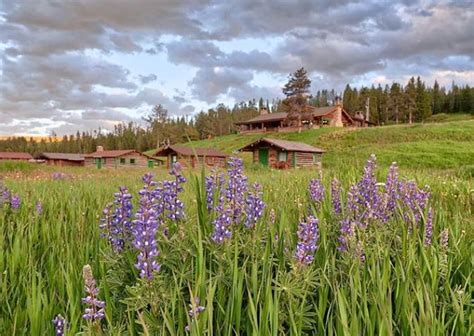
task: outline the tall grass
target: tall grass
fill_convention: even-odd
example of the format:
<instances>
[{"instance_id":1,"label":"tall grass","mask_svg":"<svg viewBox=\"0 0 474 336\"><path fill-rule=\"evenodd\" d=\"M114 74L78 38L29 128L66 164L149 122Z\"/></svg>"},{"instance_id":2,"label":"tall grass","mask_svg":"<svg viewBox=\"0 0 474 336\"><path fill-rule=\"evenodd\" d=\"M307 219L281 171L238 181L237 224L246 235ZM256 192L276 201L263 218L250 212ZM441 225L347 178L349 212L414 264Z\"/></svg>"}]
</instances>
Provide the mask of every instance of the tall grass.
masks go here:
<instances>
[{"instance_id":1,"label":"tall grass","mask_svg":"<svg viewBox=\"0 0 474 336\"><path fill-rule=\"evenodd\" d=\"M431 204L435 211L433 246L424 247L422 229L409 233L402 223L394 221L374 232L364 261L336 250L338 222L331 210L329 198L315 214L319 219L320 238L314 262L308 268L295 268L293 260L298 222L308 210L307 186L315 171L271 171L264 174L258 170L247 174L252 181L259 181L263 186L267 212L253 231L238 227L229 243L219 246L211 242L212 218L205 209L205 194L202 176L190 172L185 188L186 218L168 238L159 234L158 241L162 268L152 284L139 281L133 252L117 256L100 235L98 223L102 208L109 201L119 185L127 185L135 197L141 185L139 172L108 177L102 174L85 179L51 180L6 180L6 185L22 196L23 206L17 211L4 207L0 212L0 335L53 335L52 320L59 312L69 320L69 335L82 331L93 334L81 318L83 290L82 265L90 264L101 288L100 297L106 301L106 318L102 323L102 333L113 335L185 335L186 324L191 326L191 335L301 335L305 334L352 335L465 335L472 333L471 250L473 217L470 181L451 176L434 177L423 173L412 173L421 184L430 183L432 194ZM345 171L325 171L323 180L328 188L332 176L337 176L345 188L360 176L360 171L353 168ZM190 299L197 296L206 310L196 319L192 321L188 315ZM449 246L446 251L440 248L437 237L444 228L449 229ZM35 214L34 203L39 200L43 202L44 214ZM269 209L275 209L276 219L272 224L269 218Z\"/></svg>"}]
</instances>

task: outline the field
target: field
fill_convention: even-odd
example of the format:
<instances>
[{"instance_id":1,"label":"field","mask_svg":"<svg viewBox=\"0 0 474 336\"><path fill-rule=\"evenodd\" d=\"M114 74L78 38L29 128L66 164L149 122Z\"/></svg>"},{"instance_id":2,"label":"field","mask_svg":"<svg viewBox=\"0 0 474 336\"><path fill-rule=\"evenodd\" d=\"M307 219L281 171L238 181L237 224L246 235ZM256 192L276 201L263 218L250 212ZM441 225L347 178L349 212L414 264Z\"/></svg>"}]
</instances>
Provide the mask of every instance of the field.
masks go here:
<instances>
[{"instance_id":1,"label":"field","mask_svg":"<svg viewBox=\"0 0 474 336\"><path fill-rule=\"evenodd\" d=\"M0 307L0 335L54 335L53 318L59 313L68 320L66 334L115 335L314 335L472 335L472 267L473 213L474 121L453 121L408 127L396 126L350 131L329 128L298 133L270 135L306 142L327 149L322 176L311 170L270 171L251 164L247 155L243 155L249 191L254 181L261 184L264 209L254 225L245 225L247 216L227 227L233 234L221 243L216 242L215 223L225 211L208 211L205 177L210 171L185 171L186 182L177 197L184 202L184 218L161 220L156 237L160 269L151 280L141 277L137 266L137 247L126 240L123 252L115 251L99 226L104 207L113 200L120 186L126 186L132 196L133 214L140 208L138 191L145 185L141 179L147 170L101 171L73 168L61 170L24 164L0 164L4 185L22 200L18 210L6 203L0 210L0 291L3 303ZM98 297L105 302L105 318L97 321L82 319L86 305L80 301L86 296L82 271L85 264L90 264L100 290ZM401 186L393 209L385 220L367 210L373 205L385 205L384 215L389 213L383 197L389 197L388 188L374 182L385 182L391 161L398 161ZM257 137L233 135L195 143L198 146L213 146L230 152ZM334 206L331 184L336 177L341 185L341 213ZM257 207L258 193L245 193L243 203L244 212ZM366 205L353 205L350 186L355 184L360 195L369 195ZM372 152L378 156L373 178L370 164L364 177L364 166ZM175 179L162 169L155 169L155 181ZM355 219L361 222L348 228L343 226L344 219ZM312 215L318 219L316 230L308 230ZM424 185L429 185L429 200L423 205ZM414 179L419 187L403 182L402 177ZM298 251L314 257L300 261ZM220 199L215 194L210 200L215 204ZM234 181L244 181L238 173ZM321 193L319 178L326 191ZM315 188L309 193L311 179ZM43 211L36 209L39 201Z\"/></svg>"}]
</instances>

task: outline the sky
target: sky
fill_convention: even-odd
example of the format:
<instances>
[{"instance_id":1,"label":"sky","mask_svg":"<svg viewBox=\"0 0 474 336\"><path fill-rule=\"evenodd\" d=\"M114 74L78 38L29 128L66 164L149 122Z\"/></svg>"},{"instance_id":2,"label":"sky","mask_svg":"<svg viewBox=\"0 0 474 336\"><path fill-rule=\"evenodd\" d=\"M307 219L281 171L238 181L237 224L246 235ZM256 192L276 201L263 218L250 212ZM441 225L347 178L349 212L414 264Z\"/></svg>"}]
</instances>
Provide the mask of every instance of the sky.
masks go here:
<instances>
[{"instance_id":1,"label":"sky","mask_svg":"<svg viewBox=\"0 0 474 336\"><path fill-rule=\"evenodd\" d=\"M110 130L114 124L131 121L142 123L142 118L155 104L162 104L172 116L188 117L221 103L232 105L243 100L282 98L281 88L286 82L290 73L303 66L307 69L312 83L311 91L333 88L341 92L347 83L354 86L386 84L396 81L404 83L412 76L420 76L431 86L436 78L440 84L449 88L453 80L460 85L474 85L474 0L443 1L427 0L358 0L220 0L128 0L0 0L0 135L47 135L53 132L60 135L101 128Z\"/></svg>"}]
</instances>

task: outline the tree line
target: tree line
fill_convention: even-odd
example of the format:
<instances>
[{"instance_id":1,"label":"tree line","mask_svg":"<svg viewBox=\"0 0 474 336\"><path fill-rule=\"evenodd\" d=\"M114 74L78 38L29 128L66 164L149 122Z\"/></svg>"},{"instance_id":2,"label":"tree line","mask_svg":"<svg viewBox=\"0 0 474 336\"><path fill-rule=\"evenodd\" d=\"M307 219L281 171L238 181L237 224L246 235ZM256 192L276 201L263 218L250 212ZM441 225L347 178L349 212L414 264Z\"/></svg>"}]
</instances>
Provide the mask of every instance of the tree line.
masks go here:
<instances>
[{"instance_id":1,"label":"tree line","mask_svg":"<svg viewBox=\"0 0 474 336\"><path fill-rule=\"evenodd\" d=\"M87 153L94 152L99 144L108 150L121 149L135 149L143 151L176 143L181 143L193 140L204 139L236 133L235 122L249 119L258 115L261 109L266 108L270 113L282 111L288 112L289 124L294 120L301 120L306 104L318 107L333 105L338 93L334 90L320 90L311 95L309 88L310 82L305 70L302 68L291 74L288 82L282 90L287 98L270 100L262 98L236 104L232 107L220 104L213 108L197 113L193 118L171 117L165 106L158 104L143 118L146 124L144 127L133 122L116 125L113 130L107 131L100 129L89 132L79 132L59 138L52 134L49 138L44 138L39 141L33 138L21 137L12 137L0 141L0 151L15 151L28 152L34 155L44 152ZM369 110L370 121L378 125L402 123L422 122L434 114L445 113L474 113L474 87L453 85L448 89L441 87L436 80L433 87L429 87L419 78L412 77L405 85L395 82L390 85L353 88L348 83L343 92L343 107L352 115Z\"/></svg>"}]
</instances>

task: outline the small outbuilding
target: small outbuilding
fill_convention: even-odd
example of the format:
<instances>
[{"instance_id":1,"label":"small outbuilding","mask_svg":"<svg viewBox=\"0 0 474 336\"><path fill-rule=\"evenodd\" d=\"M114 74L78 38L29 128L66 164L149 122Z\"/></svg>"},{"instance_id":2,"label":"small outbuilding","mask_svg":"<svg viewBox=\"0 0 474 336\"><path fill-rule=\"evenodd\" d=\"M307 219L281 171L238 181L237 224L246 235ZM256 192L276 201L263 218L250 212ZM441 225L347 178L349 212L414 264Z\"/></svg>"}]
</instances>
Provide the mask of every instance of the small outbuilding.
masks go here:
<instances>
[{"instance_id":1,"label":"small outbuilding","mask_svg":"<svg viewBox=\"0 0 474 336\"><path fill-rule=\"evenodd\" d=\"M24 152L0 152L0 161L8 161L12 160L17 161L26 161L33 160L33 156L31 154Z\"/></svg>"},{"instance_id":2,"label":"small outbuilding","mask_svg":"<svg viewBox=\"0 0 474 336\"><path fill-rule=\"evenodd\" d=\"M218 150L210 148L193 148L180 145L171 145L158 150L155 154L155 156L162 157L167 157L167 167L169 168L172 163L179 162L184 166L187 166L193 168L204 165L211 167L217 166L218 167L225 167L228 155Z\"/></svg>"},{"instance_id":3,"label":"small outbuilding","mask_svg":"<svg viewBox=\"0 0 474 336\"><path fill-rule=\"evenodd\" d=\"M262 138L252 143L247 145L238 151L253 152L253 162L268 166L272 168L285 169L293 167L309 167L316 166L320 167L322 154L326 151L307 144L298 142L283 140L266 138Z\"/></svg>"},{"instance_id":4,"label":"small outbuilding","mask_svg":"<svg viewBox=\"0 0 474 336\"><path fill-rule=\"evenodd\" d=\"M116 168L147 167L151 168L160 163L159 160L133 149L125 150L104 150L102 146L98 146L96 152L84 155L85 161L85 166L94 166L98 168Z\"/></svg>"},{"instance_id":5,"label":"small outbuilding","mask_svg":"<svg viewBox=\"0 0 474 336\"><path fill-rule=\"evenodd\" d=\"M53 153L46 152L39 154L36 158L40 160L44 160L47 165L56 166L84 166L85 159L82 154L64 153Z\"/></svg>"}]
</instances>

